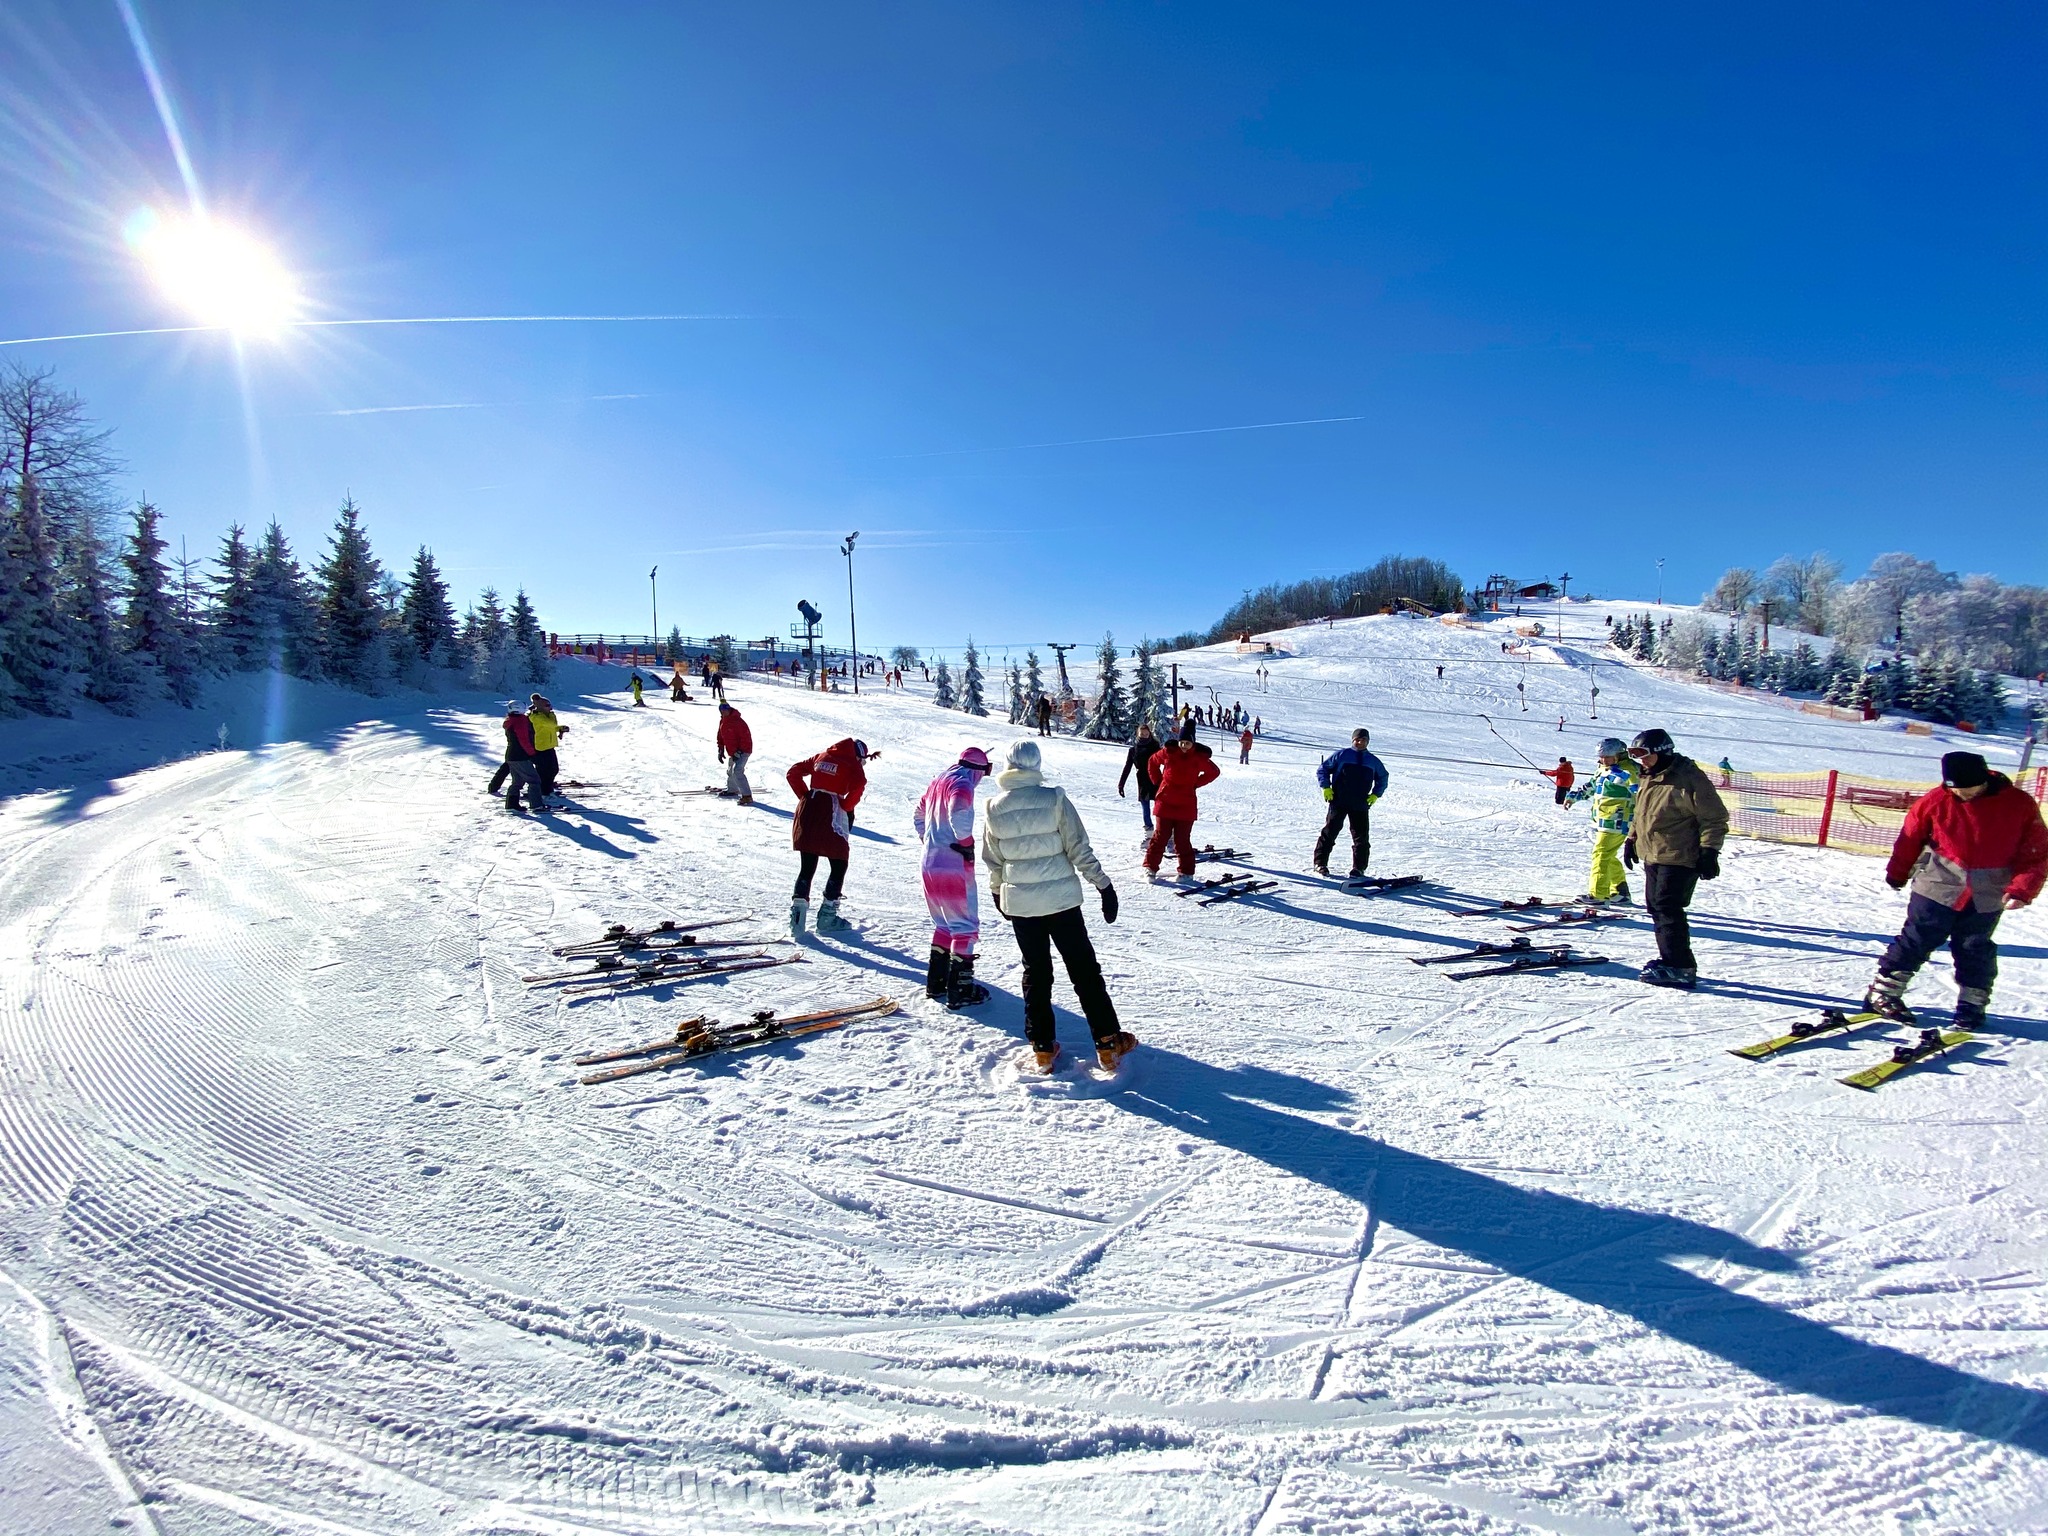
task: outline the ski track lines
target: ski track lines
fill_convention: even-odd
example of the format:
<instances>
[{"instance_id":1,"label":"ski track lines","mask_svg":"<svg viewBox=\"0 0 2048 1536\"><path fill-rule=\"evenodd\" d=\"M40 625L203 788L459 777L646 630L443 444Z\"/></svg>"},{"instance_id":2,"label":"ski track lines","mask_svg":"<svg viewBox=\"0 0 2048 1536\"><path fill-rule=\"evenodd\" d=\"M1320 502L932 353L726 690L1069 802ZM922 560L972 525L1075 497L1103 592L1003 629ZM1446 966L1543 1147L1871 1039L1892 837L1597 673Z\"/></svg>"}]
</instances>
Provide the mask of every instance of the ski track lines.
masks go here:
<instances>
[{"instance_id":1,"label":"ski track lines","mask_svg":"<svg viewBox=\"0 0 2048 1536\"><path fill-rule=\"evenodd\" d=\"M1797 1007L1783 996L1853 991L1870 945L1744 926L1758 916L1823 927L1811 873L1870 864L1745 846L1704 901L1710 967L1755 995L1646 996L1611 975L1449 983L1407 958L1505 936L1501 922L1446 917L1462 897L1560 893L1581 878L1583 824L1498 773L1402 761L1375 830L1375 869L1433 875L1432 901L1350 897L1299 874L1320 808L1300 779L1359 712L1400 750L1399 702L1287 681L1249 704L1301 728L1302 746L1269 741L1206 796L1197 840L1237 844L1284 882L1269 901L1201 908L1136 880L1136 806L1114 796L1109 748L1047 743L1125 897L1123 922L1094 929L1120 1010L1146 1044L1112 1084L1083 1062L1047 1083L1017 1071L1016 950L985 911L989 1009L953 1016L920 997L926 930L906 807L964 739L1000 750L1015 732L899 698L852 701L749 682L760 811L661 793L712 779L709 708L573 708L569 773L613 786L553 828L507 815L479 793L487 764L394 730L143 773L67 824L0 816L0 939L25 960L0 962L0 1265L63 1331L77 1397L113 1456L102 1503L186 1530L636 1532L700 1530L1676 1531L2040 1529L2048 1479L2024 1452L1789 1393L1542 1283L1556 1268L1623 1262L1670 1215L1801 1255L1796 1273L1686 1261L1724 1289L1996 1378L2038 1380L2047 1230L2029 1121L2043 1090L2032 1038L1999 1041L1999 1064L1917 1076L1849 1103L1831 1078L1874 1044L1759 1067L1724 1054ZM806 940L808 966L572 1005L517 981L549 947L618 920L755 913L736 936L778 932L791 868L780 766L855 731L885 746L855 846L849 942ZM1304 1164L1349 1133L1492 1179L1639 1213L1596 1245L1512 1274L1387 1223L1381 1177L1320 1182ZM683 1012L789 1009L882 990L900 1014L616 1091L577 1088L567 1059L588 1046L650 1037ZM1244 1075L1246 1103L1181 1104L1182 1060ZM0 1436L17 1410L59 1389L0 1355ZM1896 920L1884 896L1827 894L1836 924L1873 934ZM2013 959L2000 998L2039 1016L2038 964ZM1634 920L1596 941L1625 965L1648 952ZM1498 756L1476 724L1441 755ZM1475 639L1411 626L1455 660ZM1602 694L1671 698L1653 677ZM1082 1040L1061 981L1062 1038ZM1495 716L1535 756L1541 734ZM2039 943L2030 913L2001 937ZM1336 681L1352 664L1301 657Z\"/></svg>"}]
</instances>

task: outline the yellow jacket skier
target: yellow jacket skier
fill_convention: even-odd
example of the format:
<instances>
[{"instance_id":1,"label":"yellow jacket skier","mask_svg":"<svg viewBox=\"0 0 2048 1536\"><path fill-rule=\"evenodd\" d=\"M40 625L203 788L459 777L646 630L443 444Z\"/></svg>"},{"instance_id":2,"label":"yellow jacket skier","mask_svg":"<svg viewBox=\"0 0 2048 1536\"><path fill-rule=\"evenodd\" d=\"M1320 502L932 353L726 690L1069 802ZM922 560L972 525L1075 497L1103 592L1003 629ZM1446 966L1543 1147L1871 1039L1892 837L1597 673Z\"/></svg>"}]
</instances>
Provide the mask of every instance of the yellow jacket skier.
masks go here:
<instances>
[{"instance_id":1,"label":"yellow jacket skier","mask_svg":"<svg viewBox=\"0 0 2048 1536\"><path fill-rule=\"evenodd\" d=\"M1603 739L1598 747L1599 771L1593 777L1569 791L1564 798L1568 805L1590 799L1592 817L1596 830L1590 887L1584 899L1593 903L1633 904L1619 853L1632 828L1639 779L1624 742L1613 737Z\"/></svg>"}]
</instances>

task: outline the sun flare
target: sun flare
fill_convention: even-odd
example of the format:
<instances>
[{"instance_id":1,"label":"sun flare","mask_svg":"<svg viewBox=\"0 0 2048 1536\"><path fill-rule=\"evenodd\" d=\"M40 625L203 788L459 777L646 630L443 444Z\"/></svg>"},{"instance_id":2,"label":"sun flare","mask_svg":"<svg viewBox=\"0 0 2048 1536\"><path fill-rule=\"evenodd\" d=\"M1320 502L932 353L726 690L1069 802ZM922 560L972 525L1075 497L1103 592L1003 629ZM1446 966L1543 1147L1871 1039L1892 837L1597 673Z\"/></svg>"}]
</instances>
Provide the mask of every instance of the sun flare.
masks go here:
<instances>
[{"instance_id":1,"label":"sun flare","mask_svg":"<svg viewBox=\"0 0 2048 1536\"><path fill-rule=\"evenodd\" d=\"M200 324L221 327L243 335L274 334L298 315L299 297L294 282L274 251L246 231L199 214L162 216L151 212L130 221L128 240L161 292Z\"/></svg>"}]
</instances>

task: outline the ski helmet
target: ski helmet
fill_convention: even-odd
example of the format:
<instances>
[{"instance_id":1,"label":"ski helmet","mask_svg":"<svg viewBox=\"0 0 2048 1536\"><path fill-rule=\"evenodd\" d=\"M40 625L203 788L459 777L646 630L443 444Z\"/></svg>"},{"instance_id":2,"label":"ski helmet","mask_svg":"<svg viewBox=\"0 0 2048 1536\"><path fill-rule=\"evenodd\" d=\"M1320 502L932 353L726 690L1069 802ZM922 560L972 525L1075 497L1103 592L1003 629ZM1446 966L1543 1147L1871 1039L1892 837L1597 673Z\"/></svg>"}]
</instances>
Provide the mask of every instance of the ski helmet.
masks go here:
<instances>
[{"instance_id":1,"label":"ski helmet","mask_svg":"<svg viewBox=\"0 0 2048 1536\"><path fill-rule=\"evenodd\" d=\"M1628 751L1627 745L1618 737L1609 737L1601 740L1597 749L1597 755L1603 759L1619 759L1625 757Z\"/></svg>"},{"instance_id":2,"label":"ski helmet","mask_svg":"<svg viewBox=\"0 0 2048 1536\"><path fill-rule=\"evenodd\" d=\"M1675 745L1669 733L1661 728L1651 728L1639 733L1632 742L1630 748L1631 752L1640 751L1648 755L1663 755L1675 752Z\"/></svg>"}]
</instances>

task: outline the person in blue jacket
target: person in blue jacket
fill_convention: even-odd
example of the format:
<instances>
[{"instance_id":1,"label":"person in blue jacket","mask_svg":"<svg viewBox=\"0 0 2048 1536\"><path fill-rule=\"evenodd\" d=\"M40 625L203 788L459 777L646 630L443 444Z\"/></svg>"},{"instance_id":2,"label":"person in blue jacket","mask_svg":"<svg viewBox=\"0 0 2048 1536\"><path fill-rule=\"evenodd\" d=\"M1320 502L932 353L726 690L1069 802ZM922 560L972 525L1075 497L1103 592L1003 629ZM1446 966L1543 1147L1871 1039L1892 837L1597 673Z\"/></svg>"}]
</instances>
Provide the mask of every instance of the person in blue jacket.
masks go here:
<instances>
[{"instance_id":1,"label":"person in blue jacket","mask_svg":"<svg viewBox=\"0 0 2048 1536\"><path fill-rule=\"evenodd\" d=\"M1381 761L1368 751L1369 731L1362 727L1352 733L1352 745L1329 756L1319 766L1316 774L1329 810L1316 843L1313 862L1317 874L1329 875L1328 860L1340 830L1348 820L1352 842L1352 879L1362 875L1368 867L1370 854L1369 810L1387 789L1388 773Z\"/></svg>"}]
</instances>

